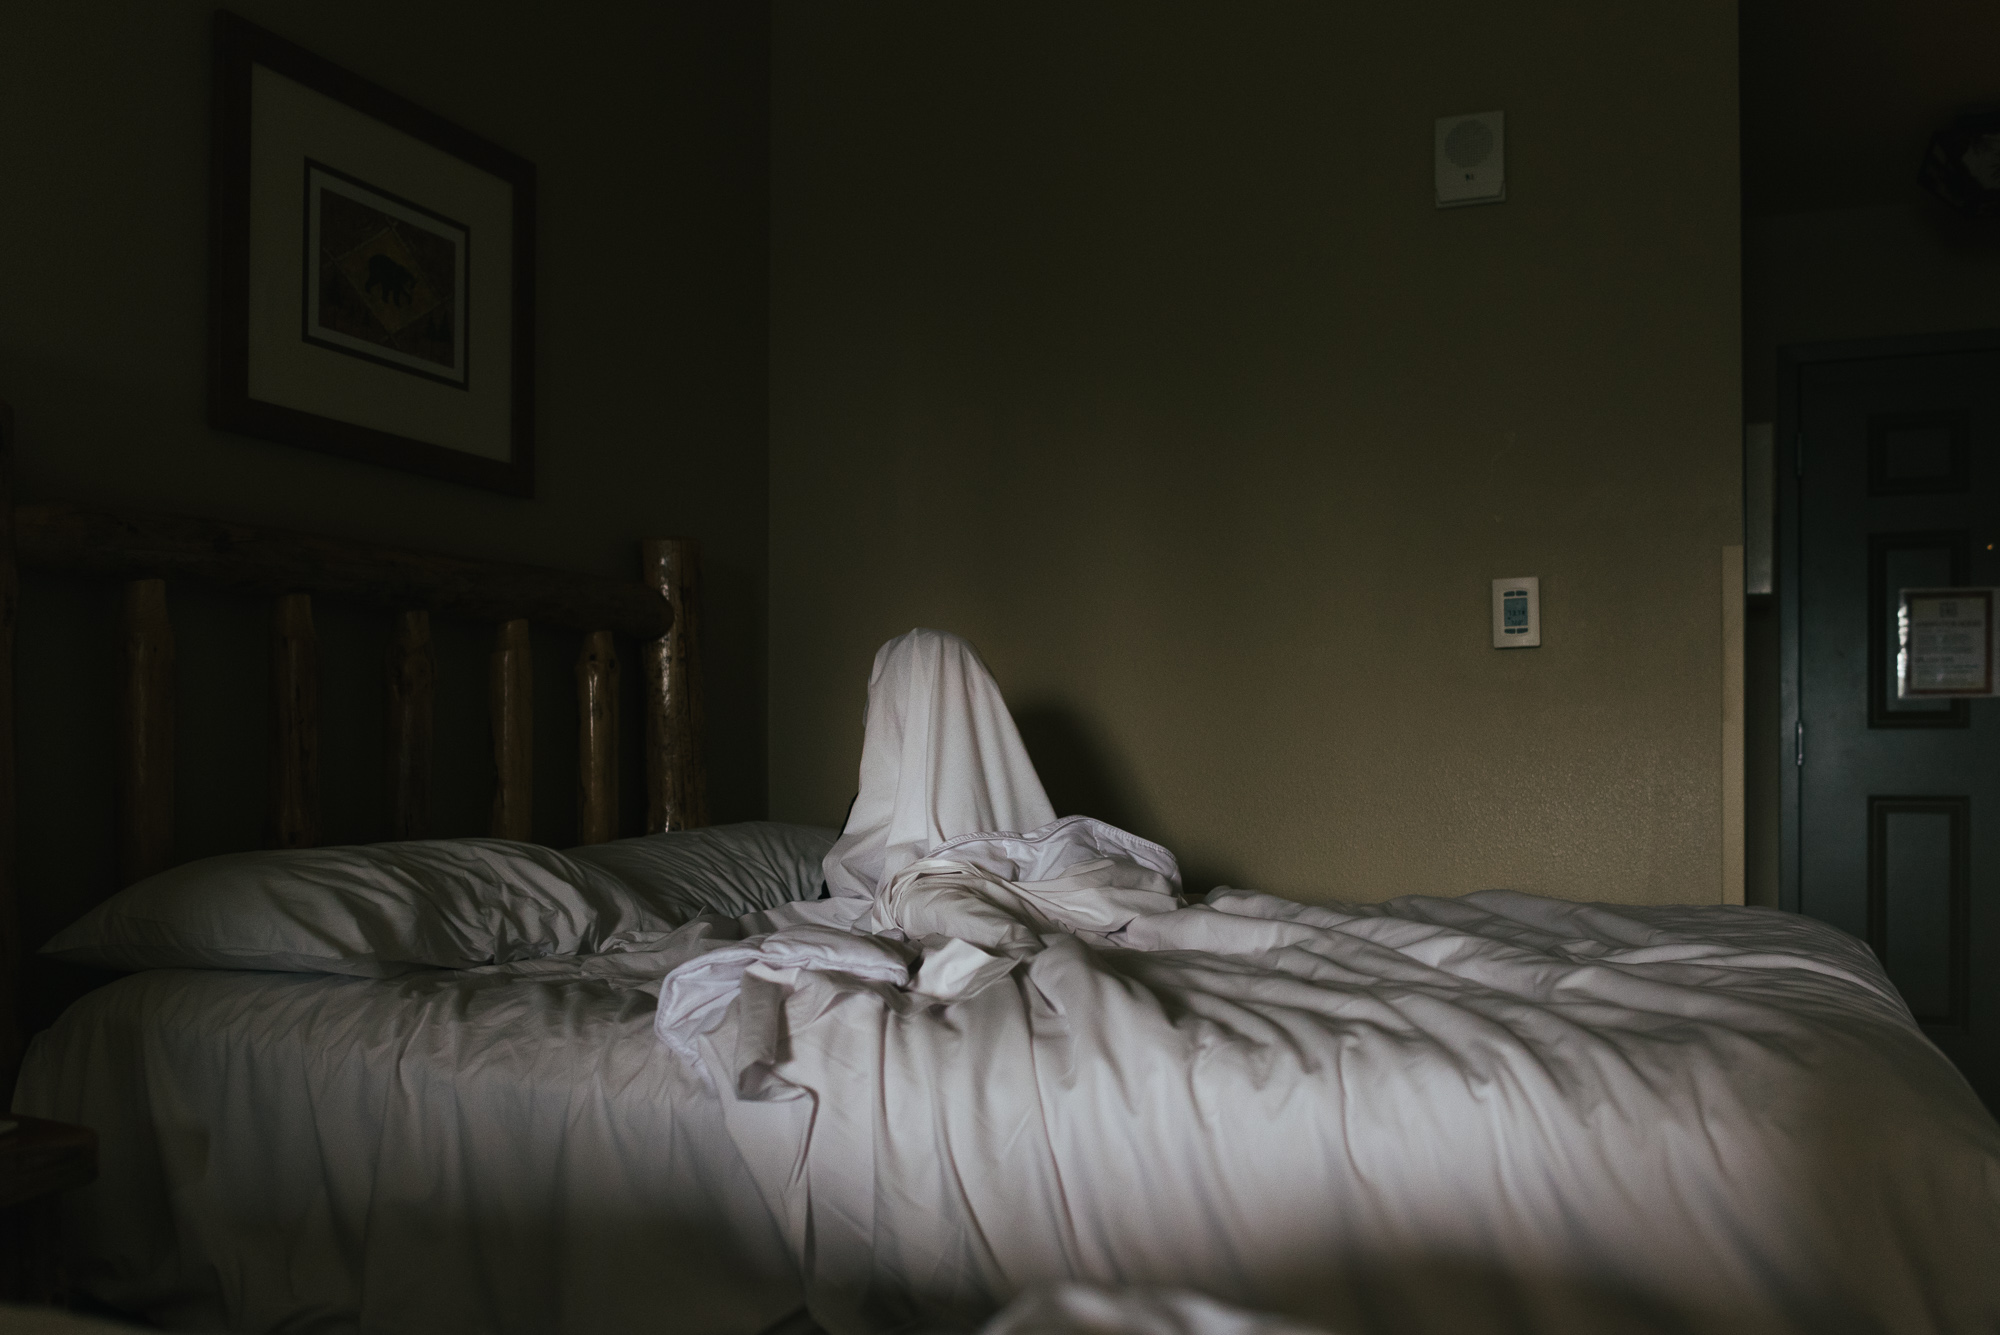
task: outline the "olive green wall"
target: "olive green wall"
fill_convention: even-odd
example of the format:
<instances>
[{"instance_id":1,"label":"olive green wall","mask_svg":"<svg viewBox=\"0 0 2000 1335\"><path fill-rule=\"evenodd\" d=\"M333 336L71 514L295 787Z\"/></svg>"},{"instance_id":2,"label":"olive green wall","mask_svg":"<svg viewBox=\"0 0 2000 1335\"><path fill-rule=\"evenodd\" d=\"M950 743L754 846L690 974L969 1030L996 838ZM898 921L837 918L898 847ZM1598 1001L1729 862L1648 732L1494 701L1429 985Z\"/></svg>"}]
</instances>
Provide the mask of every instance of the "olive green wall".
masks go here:
<instances>
[{"instance_id":1,"label":"olive green wall","mask_svg":"<svg viewBox=\"0 0 2000 1335\"><path fill-rule=\"evenodd\" d=\"M0 245L8 276L0 311L0 397L15 406L21 494L241 519L617 576L635 576L638 537L691 534L705 545L712 794L721 819L764 814L766 532L765 357L768 14L755 5L351 0L337 5L245 0L244 16L526 157L539 168L538 497L528 502L210 430L204 420L210 4L186 0L13 0L0 11ZM33 899L88 900L110 877L110 703L115 679L116 590L30 578L21 619L23 870ZM169 592L180 627L182 857L258 841L263 811L263 607L178 588ZM330 604L320 609L325 679L328 838L380 837L380 666L387 619ZM486 626L442 626L440 833L483 832L491 779L484 725ZM548 634L537 640L538 838L567 843L574 832L572 637ZM31 940L51 925L36 908L24 925Z\"/></svg>"},{"instance_id":2,"label":"olive green wall","mask_svg":"<svg viewBox=\"0 0 2000 1335\"><path fill-rule=\"evenodd\" d=\"M996 670L1059 809L1108 817L1175 848L1196 890L1223 880L1310 898L1364 899L1505 885L1553 895L1626 901L1714 901L1720 892L1720 547L1738 540L1741 371L1735 5L1209 4L781 0L774 15L771 384L771 802L776 817L837 822L854 787L866 667L881 640L918 623L966 633ZM1432 118L1494 107L1507 112L1509 201L1439 212L1430 195ZM1527 573L1542 578L1544 647L1500 653L1489 646L1489 581Z\"/></svg>"}]
</instances>

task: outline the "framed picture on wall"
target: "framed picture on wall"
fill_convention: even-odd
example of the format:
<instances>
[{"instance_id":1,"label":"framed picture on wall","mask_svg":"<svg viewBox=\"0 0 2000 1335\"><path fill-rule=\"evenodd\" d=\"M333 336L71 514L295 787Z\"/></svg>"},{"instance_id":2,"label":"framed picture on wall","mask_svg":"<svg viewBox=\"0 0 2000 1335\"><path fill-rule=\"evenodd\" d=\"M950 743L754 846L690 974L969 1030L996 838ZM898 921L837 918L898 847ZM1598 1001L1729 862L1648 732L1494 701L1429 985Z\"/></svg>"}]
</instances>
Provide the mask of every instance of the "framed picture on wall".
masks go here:
<instances>
[{"instance_id":1,"label":"framed picture on wall","mask_svg":"<svg viewBox=\"0 0 2000 1335\"><path fill-rule=\"evenodd\" d=\"M223 429L524 496L533 493L535 171L527 161L230 13L216 14L211 200L210 419Z\"/></svg>"}]
</instances>

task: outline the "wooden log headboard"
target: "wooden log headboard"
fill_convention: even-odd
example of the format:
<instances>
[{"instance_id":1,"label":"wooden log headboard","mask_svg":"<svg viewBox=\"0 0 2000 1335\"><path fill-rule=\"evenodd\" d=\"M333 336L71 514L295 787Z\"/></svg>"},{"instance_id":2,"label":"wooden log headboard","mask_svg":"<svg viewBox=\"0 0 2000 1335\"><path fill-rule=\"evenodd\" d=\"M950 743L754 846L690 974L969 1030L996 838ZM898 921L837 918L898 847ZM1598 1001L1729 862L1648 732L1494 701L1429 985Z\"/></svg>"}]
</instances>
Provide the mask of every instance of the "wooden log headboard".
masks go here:
<instances>
[{"instance_id":1,"label":"wooden log headboard","mask_svg":"<svg viewBox=\"0 0 2000 1335\"><path fill-rule=\"evenodd\" d=\"M430 619L434 613L495 623L488 689L495 781L490 830L497 838L528 839L533 806L530 623L550 624L583 633L576 666L578 838L587 844L617 837L619 634L640 640L647 832L688 828L708 823L701 741L697 544L691 538L641 541L638 578L629 581L361 543L293 531L155 514L98 512L67 504L15 504L11 410L0 403L0 1078L10 1092L24 1037L20 1023L25 952L17 884L14 646L20 568L126 580L122 621L123 666L118 714L117 829L119 877L124 885L168 866L174 847L174 639L166 595L170 583L185 581L271 596L270 671L269 844L301 848L319 843L318 655L312 608L315 595L383 608L395 614L385 675L388 825L392 839L428 833L434 680Z\"/></svg>"}]
</instances>

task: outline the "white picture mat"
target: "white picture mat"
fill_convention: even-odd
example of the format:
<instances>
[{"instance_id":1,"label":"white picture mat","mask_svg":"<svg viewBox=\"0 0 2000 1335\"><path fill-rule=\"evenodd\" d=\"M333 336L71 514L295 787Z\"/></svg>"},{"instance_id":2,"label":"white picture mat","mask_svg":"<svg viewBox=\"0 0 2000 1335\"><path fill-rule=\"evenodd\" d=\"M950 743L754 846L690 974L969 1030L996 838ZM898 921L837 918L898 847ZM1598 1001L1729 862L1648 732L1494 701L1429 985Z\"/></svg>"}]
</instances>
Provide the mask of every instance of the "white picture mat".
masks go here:
<instances>
[{"instance_id":1,"label":"white picture mat","mask_svg":"<svg viewBox=\"0 0 2000 1335\"><path fill-rule=\"evenodd\" d=\"M512 188L510 183L255 63L252 68L249 222L248 397L504 462L511 454L512 360L509 325L513 305ZM308 343L303 338L304 171L307 157L463 222L480 241L480 253L469 279L467 342L480 348L480 369L468 389L444 384Z\"/></svg>"},{"instance_id":2,"label":"white picture mat","mask_svg":"<svg viewBox=\"0 0 2000 1335\"><path fill-rule=\"evenodd\" d=\"M1996 664L1995 604L2000 604L2000 590L1985 588L1903 589L1899 598L1898 695L1902 698L1992 698L2000 684L2000 664Z\"/></svg>"},{"instance_id":3,"label":"white picture mat","mask_svg":"<svg viewBox=\"0 0 2000 1335\"><path fill-rule=\"evenodd\" d=\"M364 355L392 361L431 376L444 376L463 386L467 378L466 301L466 262L469 234L463 229L404 206L378 192L333 175L310 163L307 174L306 220L308 235L304 261L308 266L303 293L306 306L304 330L317 339L350 348ZM454 365L448 366L348 335L323 325L320 316L320 284L315 279L320 248L320 192L325 188L436 235L448 237L457 244L454 272L453 338Z\"/></svg>"}]
</instances>

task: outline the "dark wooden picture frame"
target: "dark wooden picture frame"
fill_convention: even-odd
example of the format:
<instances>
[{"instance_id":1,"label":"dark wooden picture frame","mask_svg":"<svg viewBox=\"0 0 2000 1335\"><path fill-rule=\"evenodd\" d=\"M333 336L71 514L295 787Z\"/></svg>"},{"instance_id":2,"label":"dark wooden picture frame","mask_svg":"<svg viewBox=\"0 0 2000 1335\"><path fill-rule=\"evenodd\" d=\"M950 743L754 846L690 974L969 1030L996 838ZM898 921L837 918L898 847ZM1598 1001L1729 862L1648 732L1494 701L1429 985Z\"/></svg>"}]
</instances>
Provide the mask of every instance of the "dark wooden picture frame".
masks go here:
<instances>
[{"instance_id":1,"label":"dark wooden picture frame","mask_svg":"<svg viewBox=\"0 0 2000 1335\"><path fill-rule=\"evenodd\" d=\"M535 169L530 162L225 10L214 19L214 96L212 124L209 350L209 414L211 426L523 497L533 496L534 392ZM507 399L504 410L504 458L421 438L415 426L396 431L253 395L251 369L255 320L252 313L253 189L253 76L259 66L501 182L511 193L504 247L481 246L485 254L506 254L507 297L500 314L481 308L488 321L504 316L504 347L478 346L472 340L467 308L477 283L465 280L456 291L459 359L456 385L441 385L439 394L463 393L478 374L483 388L496 365L504 370ZM327 343L302 331L298 341L313 348L307 355L370 368L363 375L423 377L433 385L447 378ZM294 290L307 291L314 257L290 238L301 269ZM355 416L386 418L394 412L377 404ZM425 206L382 190L374 192L398 205ZM303 173L309 201L314 162ZM487 415L497 421L501 405L489 404ZM477 254L468 236L464 251Z\"/></svg>"}]
</instances>

